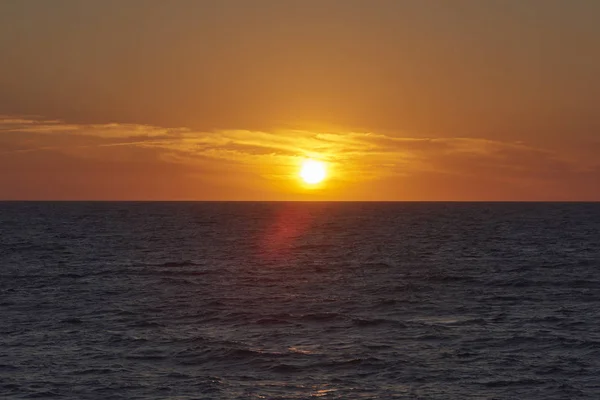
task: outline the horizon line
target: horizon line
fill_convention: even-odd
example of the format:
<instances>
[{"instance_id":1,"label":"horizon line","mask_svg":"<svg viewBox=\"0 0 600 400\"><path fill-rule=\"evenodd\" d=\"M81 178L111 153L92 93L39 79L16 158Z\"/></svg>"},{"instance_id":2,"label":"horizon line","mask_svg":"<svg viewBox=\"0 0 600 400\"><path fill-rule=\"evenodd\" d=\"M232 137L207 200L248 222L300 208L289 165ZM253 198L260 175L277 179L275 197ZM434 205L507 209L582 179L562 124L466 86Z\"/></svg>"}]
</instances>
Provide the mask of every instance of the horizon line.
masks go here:
<instances>
[{"instance_id":1,"label":"horizon line","mask_svg":"<svg viewBox=\"0 0 600 400\"><path fill-rule=\"evenodd\" d=\"M600 200L114 200L92 199L76 200L78 199L0 199L0 203L600 203Z\"/></svg>"}]
</instances>

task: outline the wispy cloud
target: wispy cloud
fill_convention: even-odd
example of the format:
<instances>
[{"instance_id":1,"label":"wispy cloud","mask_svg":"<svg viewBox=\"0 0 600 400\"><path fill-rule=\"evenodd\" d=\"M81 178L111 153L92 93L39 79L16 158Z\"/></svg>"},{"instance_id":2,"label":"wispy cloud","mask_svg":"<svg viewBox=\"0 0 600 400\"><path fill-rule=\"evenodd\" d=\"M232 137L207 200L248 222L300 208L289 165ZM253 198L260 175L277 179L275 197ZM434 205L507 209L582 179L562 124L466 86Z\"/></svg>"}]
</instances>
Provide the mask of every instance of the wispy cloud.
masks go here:
<instances>
[{"instance_id":1,"label":"wispy cloud","mask_svg":"<svg viewBox=\"0 0 600 400\"><path fill-rule=\"evenodd\" d=\"M99 160L106 162L121 162L125 166L140 160L178 166L189 171L210 171L214 174L224 173L223 180L232 179L236 173L273 181L287 180L301 159L307 157L321 158L330 164L334 181L340 184L395 178L408 178L425 174L441 176L486 179L491 181L506 182L522 187L532 184L549 183L554 184L597 173L599 169L597 164L571 159L555 151L539 148L522 143L494 141L482 138L442 138L398 137L371 132L321 132L298 130L265 131L232 130L200 132L185 128L169 128L131 124L72 124L38 118L6 116L0 118L0 154L11 155L11 160L26 159L29 153L50 153L78 159Z\"/></svg>"}]
</instances>

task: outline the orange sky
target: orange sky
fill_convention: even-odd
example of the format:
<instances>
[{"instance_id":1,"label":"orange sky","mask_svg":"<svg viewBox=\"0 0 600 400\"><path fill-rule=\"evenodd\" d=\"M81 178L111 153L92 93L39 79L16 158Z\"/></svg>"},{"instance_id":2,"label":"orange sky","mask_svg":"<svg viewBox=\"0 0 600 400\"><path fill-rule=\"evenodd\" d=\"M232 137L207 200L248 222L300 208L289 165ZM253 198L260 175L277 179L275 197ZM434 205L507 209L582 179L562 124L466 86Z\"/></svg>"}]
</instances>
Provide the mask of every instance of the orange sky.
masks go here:
<instances>
[{"instance_id":1,"label":"orange sky","mask_svg":"<svg viewBox=\"0 0 600 400\"><path fill-rule=\"evenodd\" d=\"M112 0L82 2L77 0L8 0L0 4L0 199L199 200L600 200L600 25L600 3L593 0L419 1L373 0L276 1ZM307 189L298 182L297 171L303 158L313 156L327 161L330 173L328 181L316 189Z\"/></svg>"}]
</instances>

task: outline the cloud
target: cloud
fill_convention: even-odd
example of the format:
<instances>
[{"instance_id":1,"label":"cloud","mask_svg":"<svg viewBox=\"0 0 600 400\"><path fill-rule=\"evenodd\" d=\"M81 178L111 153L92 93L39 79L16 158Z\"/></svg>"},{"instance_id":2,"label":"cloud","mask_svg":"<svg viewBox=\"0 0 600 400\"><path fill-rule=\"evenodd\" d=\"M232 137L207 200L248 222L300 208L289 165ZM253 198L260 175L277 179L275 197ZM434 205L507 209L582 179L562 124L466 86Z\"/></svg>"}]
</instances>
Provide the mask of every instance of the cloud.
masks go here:
<instances>
[{"instance_id":1,"label":"cloud","mask_svg":"<svg viewBox=\"0 0 600 400\"><path fill-rule=\"evenodd\" d=\"M203 176L203 182L223 187L229 182L247 190L257 185L266 190L271 181L270 190L281 190L295 173L295 166L305 157L321 158L330 164L332 185L340 187L373 181L424 179L433 182L453 181L474 182L478 185L505 185L519 192L528 188L559 191L575 182L585 183L599 176L600 167L594 162L584 162L552 150L540 148L518 142L504 142L478 138L445 138L399 137L370 132L358 132L289 130L271 131L230 130L201 132L186 128L166 128L147 125L125 124L73 124L33 117L0 116L0 153L4 170L12 169L14 174L26 169L26 165L66 170L95 162L93 175L97 178L103 170L114 171L116 166L124 175L133 171L138 178L146 173L162 176L161 171L170 171L179 177ZM241 184L244 179L252 184ZM589 187L582 191L589 194Z\"/></svg>"}]
</instances>

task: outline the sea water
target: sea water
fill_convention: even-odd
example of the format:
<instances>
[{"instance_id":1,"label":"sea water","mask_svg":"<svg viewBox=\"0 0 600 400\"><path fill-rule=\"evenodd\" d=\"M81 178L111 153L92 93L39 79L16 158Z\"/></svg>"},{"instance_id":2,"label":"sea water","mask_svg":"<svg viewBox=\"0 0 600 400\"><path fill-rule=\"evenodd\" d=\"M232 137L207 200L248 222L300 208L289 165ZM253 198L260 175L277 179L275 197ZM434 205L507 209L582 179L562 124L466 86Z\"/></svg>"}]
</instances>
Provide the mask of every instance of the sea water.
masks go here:
<instances>
[{"instance_id":1,"label":"sea water","mask_svg":"<svg viewBox=\"0 0 600 400\"><path fill-rule=\"evenodd\" d=\"M0 399L43 398L102 399L600 399L600 204L506 203L67 203L0 202Z\"/></svg>"}]
</instances>

